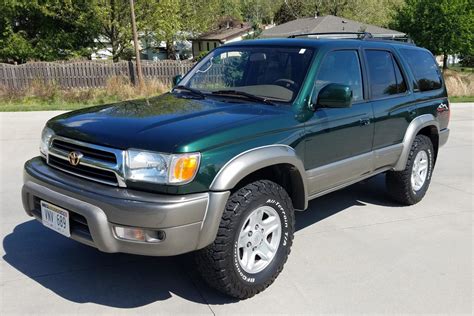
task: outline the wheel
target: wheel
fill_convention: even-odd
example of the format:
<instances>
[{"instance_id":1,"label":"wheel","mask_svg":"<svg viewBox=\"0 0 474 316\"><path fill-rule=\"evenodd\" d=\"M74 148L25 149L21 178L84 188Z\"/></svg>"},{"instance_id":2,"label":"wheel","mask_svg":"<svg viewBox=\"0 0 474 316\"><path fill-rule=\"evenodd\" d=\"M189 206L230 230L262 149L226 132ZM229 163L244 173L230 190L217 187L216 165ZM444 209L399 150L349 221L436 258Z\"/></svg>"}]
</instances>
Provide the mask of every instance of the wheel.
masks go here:
<instances>
[{"instance_id":1,"label":"wheel","mask_svg":"<svg viewBox=\"0 0 474 316\"><path fill-rule=\"evenodd\" d=\"M434 163L433 146L430 139L426 136L422 135L417 135L410 150L409 156L404 170L400 171L391 171L387 173L386 180L387 188L389 193L394 200L405 205L412 205L417 203L422 200L429 186L431 179Z\"/></svg>"},{"instance_id":2,"label":"wheel","mask_svg":"<svg viewBox=\"0 0 474 316\"><path fill-rule=\"evenodd\" d=\"M289 255L294 233L294 211L291 200L285 190L276 183L266 180L260 180L247 185L231 195L225 208L215 241L210 245L196 253L196 260L198 268L204 280L212 287L230 296L241 299L245 299L253 296L271 285L281 271Z\"/></svg>"}]
</instances>

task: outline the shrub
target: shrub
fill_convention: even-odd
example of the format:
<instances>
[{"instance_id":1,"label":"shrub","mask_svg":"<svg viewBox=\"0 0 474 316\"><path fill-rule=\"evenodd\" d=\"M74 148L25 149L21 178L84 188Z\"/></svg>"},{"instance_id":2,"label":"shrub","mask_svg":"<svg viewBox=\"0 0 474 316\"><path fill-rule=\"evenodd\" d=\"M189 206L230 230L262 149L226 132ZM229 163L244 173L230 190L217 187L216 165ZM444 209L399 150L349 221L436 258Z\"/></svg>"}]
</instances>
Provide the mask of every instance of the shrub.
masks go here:
<instances>
[{"instance_id":1,"label":"shrub","mask_svg":"<svg viewBox=\"0 0 474 316\"><path fill-rule=\"evenodd\" d=\"M474 67L474 56L472 55L468 55L466 56L462 56L461 58L460 65L464 67Z\"/></svg>"},{"instance_id":2,"label":"shrub","mask_svg":"<svg viewBox=\"0 0 474 316\"><path fill-rule=\"evenodd\" d=\"M443 74L445 79L445 81L449 96L472 96L474 93L474 74L470 73L461 73L454 71L450 70L446 70Z\"/></svg>"}]
</instances>

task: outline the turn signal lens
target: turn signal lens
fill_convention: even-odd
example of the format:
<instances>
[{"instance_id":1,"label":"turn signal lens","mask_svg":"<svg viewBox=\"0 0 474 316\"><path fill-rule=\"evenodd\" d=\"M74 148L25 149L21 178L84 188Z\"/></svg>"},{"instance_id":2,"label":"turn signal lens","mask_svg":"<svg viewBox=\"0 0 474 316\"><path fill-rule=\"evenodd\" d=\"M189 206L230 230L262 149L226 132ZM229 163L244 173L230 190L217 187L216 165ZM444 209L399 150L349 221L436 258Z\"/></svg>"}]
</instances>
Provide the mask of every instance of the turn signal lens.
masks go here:
<instances>
[{"instance_id":1,"label":"turn signal lens","mask_svg":"<svg viewBox=\"0 0 474 316\"><path fill-rule=\"evenodd\" d=\"M179 183L190 182L194 177L198 169L200 160L200 153L194 153L190 154L179 155L173 157L171 165L171 169L169 181L171 183Z\"/></svg>"},{"instance_id":2,"label":"turn signal lens","mask_svg":"<svg viewBox=\"0 0 474 316\"><path fill-rule=\"evenodd\" d=\"M125 227L115 226L114 228L117 237L121 239L133 241L147 242L154 243L162 241L165 239L165 233L162 231L156 231L133 227Z\"/></svg>"}]
</instances>

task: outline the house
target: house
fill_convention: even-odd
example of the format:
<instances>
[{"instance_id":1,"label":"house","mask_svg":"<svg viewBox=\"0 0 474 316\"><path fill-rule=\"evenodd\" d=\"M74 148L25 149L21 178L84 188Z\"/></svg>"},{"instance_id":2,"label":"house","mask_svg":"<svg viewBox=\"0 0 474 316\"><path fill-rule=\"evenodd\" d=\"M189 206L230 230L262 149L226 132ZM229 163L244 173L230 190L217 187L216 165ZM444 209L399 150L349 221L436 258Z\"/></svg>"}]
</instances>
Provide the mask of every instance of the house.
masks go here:
<instances>
[{"instance_id":1,"label":"house","mask_svg":"<svg viewBox=\"0 0 474 316\"><path fill-rule=\"evenodd\" d=\"M192 53L194 57L196 57L205 52L207 52L223 44L231 42L238 41L242 40L245 36L251 35L253 33L253 29L250 23L239 23L232 21L219 24L215 30L203 34L196 38L192 39Z\"/></svg>"},{"instance_id":2,"label":"house","mask_svg":"<svg viewBox=\"0 0 474 316\"><path fill-rule=\"evenodd\" d=\"M320 16L297 19L274 27L263 31L260 36L262 38L280 38L303 33L316 33L339 32L368 32L377 37L385 38L389 39L406 38L406 34L393 30L359 22L331 15L324 16Z\"/></svg>"}]
</instances>

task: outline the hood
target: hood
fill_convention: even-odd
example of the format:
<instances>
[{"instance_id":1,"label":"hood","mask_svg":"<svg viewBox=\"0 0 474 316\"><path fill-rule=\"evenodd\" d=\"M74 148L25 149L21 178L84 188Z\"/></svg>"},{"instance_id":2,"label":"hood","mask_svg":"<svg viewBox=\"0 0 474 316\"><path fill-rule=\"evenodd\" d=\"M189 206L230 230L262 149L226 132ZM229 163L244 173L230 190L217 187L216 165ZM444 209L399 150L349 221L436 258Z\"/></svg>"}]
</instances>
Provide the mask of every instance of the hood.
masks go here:
<instances>
[{"instance_id":1,"label":"hood","mask_svg":"<svg viewBox=\"0 0 474 316\"><path fill-rule=\"evenodd\" d=\"M169 93L152 99L127 101L114 104L93 107L65 113L50 120L47 125L55 131L57 135L95 144L122 149L135 148L169 153L186 151L186 145L211 134L237 128L276 116L280 117L291 111L289 107L281 107L250 102L246 103L236 103L224 102L212 99L185 99ZM218 144L206 144L214 146Z\"/></svg>"}]
</instances>

